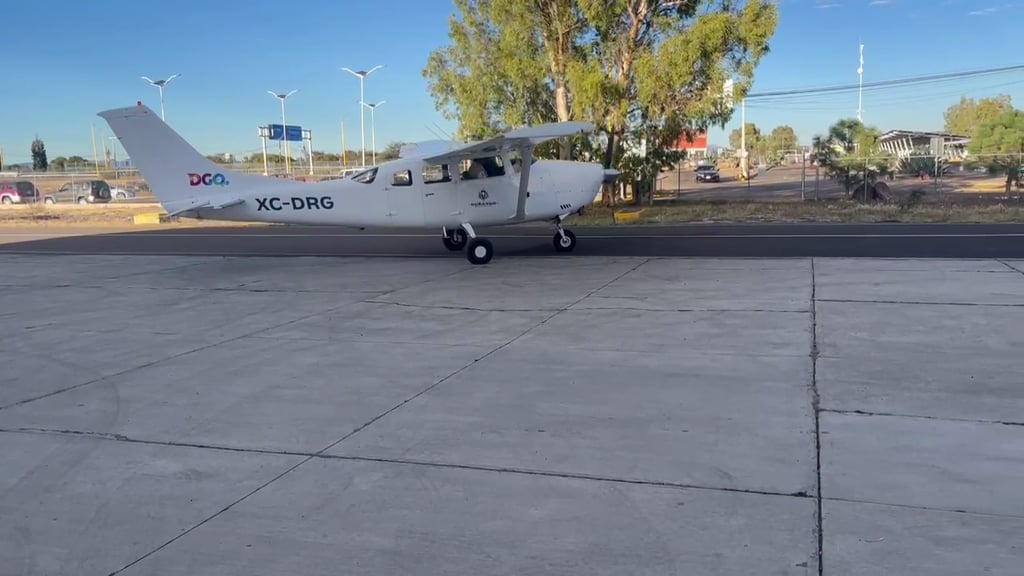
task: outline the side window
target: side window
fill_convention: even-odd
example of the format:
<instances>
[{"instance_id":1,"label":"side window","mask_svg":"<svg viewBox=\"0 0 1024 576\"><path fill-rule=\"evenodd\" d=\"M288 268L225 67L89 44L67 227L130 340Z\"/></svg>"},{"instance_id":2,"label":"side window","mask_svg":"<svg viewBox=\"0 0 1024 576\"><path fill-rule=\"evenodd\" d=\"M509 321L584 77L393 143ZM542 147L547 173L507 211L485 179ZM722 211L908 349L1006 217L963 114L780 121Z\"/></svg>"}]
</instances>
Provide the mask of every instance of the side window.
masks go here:
<instances>
[{"instance_id":1,"label":"side window","mask_svg":"<svg viewBox=\"0 0 1024 576\"><path fill-rule=\"evenodd\" d=\"M394 173L392 179L392 186L412 186L412 178L410 170L403 170Z\"/></svg>"},{"instance_id":2,"label":"side window","mask_svg":"<svg viewBox=\"0 0 1024 576\"><path fill-rule=\"evenodd\" d=\"M364 171L354 175L351 179L357 182L367 184L374 182L376 176L379 169L375 167Z\"/></svg>"},{"instance_id":3,"label":"side window","mask_svg":"<svg viewBox=\"0 0 1024 576\"><path fill-rule=\"evenodd\" d=\"M440 165L427 165L423 167L422 174L422 179L425 184L447 182L451 182L451 175L448 164L444 164Z\"/></svg>"},{"instance_id":4,"label":"side window","mask_svg":"<svg viewBox=\"0 0 1024 576\"><path fill-rule=\"evenodd\" d=\"M503 161L500 156L486 156L460 161L460 172L462 179L469 180L496 177L505 175L505 169Z\"/></svg>"}]
</instances>

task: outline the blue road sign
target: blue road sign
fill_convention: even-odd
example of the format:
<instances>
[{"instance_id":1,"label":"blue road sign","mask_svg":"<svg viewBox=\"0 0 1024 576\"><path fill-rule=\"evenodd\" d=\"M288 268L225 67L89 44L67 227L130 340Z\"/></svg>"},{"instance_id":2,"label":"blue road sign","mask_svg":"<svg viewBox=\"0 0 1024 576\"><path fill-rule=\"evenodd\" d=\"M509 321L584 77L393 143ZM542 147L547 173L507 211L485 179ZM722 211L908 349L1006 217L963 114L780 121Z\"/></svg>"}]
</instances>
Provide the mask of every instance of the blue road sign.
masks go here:
<instances>
[{"instance_id":1,"label":"blue road sign","mask_svg":"<svg viewBox=\"0 0 1024 576\"><path fill-rule=\"evenodd\" d=\"M302 141L302 130L301 126L292 125L288 125L286 132L286 141ZM282 124L269 124L270 133L269 140L282 140Z\"/></svg>"}]
</instances>

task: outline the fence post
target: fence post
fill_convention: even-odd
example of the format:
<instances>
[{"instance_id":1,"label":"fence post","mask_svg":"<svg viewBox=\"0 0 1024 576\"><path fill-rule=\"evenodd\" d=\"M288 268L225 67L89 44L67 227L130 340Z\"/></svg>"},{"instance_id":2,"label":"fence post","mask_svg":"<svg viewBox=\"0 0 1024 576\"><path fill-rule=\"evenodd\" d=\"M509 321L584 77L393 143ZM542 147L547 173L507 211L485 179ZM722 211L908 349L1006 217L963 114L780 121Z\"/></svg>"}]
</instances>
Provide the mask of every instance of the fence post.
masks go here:
<instances>
[{"instance_id":1,"label":"fence post","mask_svg":"<svg viewBox=\"0 0 1024 576\"><path fill-rule=\"evenodd\" d=\"M801 162L802 166L801 179L801 200L804 201L805 199L805 192L806 170L806 154L801 151Z\"/></svg>"}]
</instances>

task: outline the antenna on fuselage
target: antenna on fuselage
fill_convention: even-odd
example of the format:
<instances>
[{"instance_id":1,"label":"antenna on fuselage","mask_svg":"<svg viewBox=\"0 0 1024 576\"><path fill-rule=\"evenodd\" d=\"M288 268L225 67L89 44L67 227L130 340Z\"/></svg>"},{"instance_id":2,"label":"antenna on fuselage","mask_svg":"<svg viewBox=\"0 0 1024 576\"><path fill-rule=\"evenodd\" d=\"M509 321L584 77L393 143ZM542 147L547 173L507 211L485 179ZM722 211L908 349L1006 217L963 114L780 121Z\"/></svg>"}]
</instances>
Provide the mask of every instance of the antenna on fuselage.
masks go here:
<instances>
[{"instance_id":1,"label":"antenna on fuselage","mask_svg":"<svg viewBox=\"0 0 1024 576\"><path fill-rule=\"evenodd\" d=\"M450 134L448 133L434 122L434 126L444 134L445 138L449 140L453 140Z\"/></svg>"},{"instance_id":2,"label":"antenna on fuselage","mask_svg":"<svg viewBox=\"0 0 1024 576\"><path fill-rule=\"evenodd\" d=\"M425 128L429 131L436 137L439 139L444 139L441 135L436 132L431 126L424 124Z\"/></svg>"}]
</instances>

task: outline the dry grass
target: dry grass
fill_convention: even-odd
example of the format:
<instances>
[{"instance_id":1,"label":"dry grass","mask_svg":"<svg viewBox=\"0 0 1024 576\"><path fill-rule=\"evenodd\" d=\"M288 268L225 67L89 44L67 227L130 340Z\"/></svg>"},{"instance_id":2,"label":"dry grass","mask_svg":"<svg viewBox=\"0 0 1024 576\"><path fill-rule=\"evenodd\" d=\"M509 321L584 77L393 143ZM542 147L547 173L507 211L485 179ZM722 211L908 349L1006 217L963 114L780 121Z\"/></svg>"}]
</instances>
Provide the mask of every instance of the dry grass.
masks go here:
<instances>
[{"instance_id":1,"label":"dry grass","mask_svg":"<svg viewBox=\"0 0 1024 576\"><path fill-rule=\"evenodd\" d=\"M118 204L114 203L103 206L66 204L48 205L37 204L6 206L0 208L0 225L14 225L18 226L33 225L56 226L93 226L134 225L135 214L155 213L166 213L158 204ZM182 219L176 222L163 224L159 226L188 226L213 225L222 226L243 224L209 220Z\"/></svg>"},{"instance_id":2,"label":"dry grass","mask_svg":"<svg viewBox=\"0 0 1024 576\"><path fill-rule=\"evenodd\" d=\"M882 222L955 223L1024 223L1024 202L988 203L972 205L968 203L924 203L909 207L897 203L865 204L847 201L807 202L750 202L736 201L732 202L683 202L643 207L638 219L630 224L665 224L695 222L781 222L862 223ZM112 204L105 206L51 205L26 205L0 207L0 225L54 225L93 226L132 225L135 214L164 212L157 204ZM614 211L633 211L640 208L626 206L611 208L595 205L587 208L583 215L572 218L575 225L614 225ZM262 225L184 218L177 222L161 224L160 226L227 226Z\"/></svg>"},{"instance_id":3,"label":"dry grass","mask_svg":"<svg viewBox=\"0 0 1024 576\"><path fill-rule=\"evenodd\" d=\"M941 223L1024 223L1024 204L1015 203L978 205L930 203L907 207L896 204L864 204L848 201L823 202L689 202L643 207L636 224L666 224L692 222L781 222L860 223L895 222ZM613 225L615 211L633 211L641 208L624 207L616 209L597 206L587 208L584 215L573 219L580 225Z\"/></svg>"}]
</instances>

